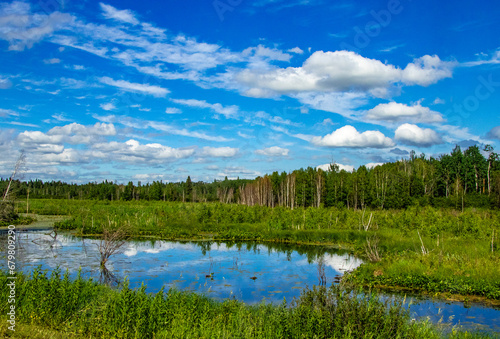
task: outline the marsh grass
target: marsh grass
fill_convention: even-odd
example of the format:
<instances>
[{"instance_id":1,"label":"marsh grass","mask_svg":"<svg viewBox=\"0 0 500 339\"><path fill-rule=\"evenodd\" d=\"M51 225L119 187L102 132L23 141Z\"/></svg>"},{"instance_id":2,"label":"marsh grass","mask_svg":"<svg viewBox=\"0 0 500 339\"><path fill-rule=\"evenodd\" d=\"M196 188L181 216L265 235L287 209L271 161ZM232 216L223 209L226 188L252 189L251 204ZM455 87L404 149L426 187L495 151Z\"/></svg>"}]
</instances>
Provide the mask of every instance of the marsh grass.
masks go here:
<instances>
[{"instance_id":1,"label":"marsh grass","mask_svg":"<svg viewBox=\"0 0 500 339\"><path fill-rule=\"evenodd\" d=\"M71 215L71 219L55 224L61 229L74 230L77 234L100 235L103 231L102 226L110 223L130 228L132 237L153 237L172 240L181 239L210 239L220 241L262 241L278 243L314 244L333 245L350 249L358 255L371 261L364 264L351 275L351 281L363 285L398 286L427 291L476 295L500 301L500 254L497 236L500 232L500 210L466 209L462 211L415 206L404 210L353 210L330 208L297 208L293 210L280 207L274 208L213 203L186 203L135 201L125 202L65 200L32 200L29 205L32 212L40 214L62 214ZM370 228L364 217L369 211ZM21 201L17 206L22 210L24 206ZM383 274L374 275L375 271ZM363 225L360 229L360 219Z\"/></svg>"},{"instance_id":2,"label":"marsh grass","mask_svg":"<svg viewBox=\"0 0 500 339\"><path fill-rule=\"evenodd\" d=\"M334 285L328 288L324 286L304 290L299 298L294 300L291 306L287 306L285 300L282 305L262 304L250 306L236 300L216 301L191 292L183 292L172 289L152 294L145 293L145 286L135 290L130 289L126 280L119 291L99 284L94 281L83 279L80 275L73 281L68 278L68 273L62 275L56 270L50 275L36 268L30 276L19 274L17 278L17 325L21 333L32 329L41 335L45 333L51 337L64 338L71 334L75 337L120 338L439 338L444 335L428 322L411 321L407 310L403 308L400 301L383 302L375 295L366 295L345 287ZM6 276L3 272L0 276L0 288L2 297L7 297ZM456 331L450 337L465 338L466 332ZM0 308L3 315L6 310L6 303L2 303ZM0 326L0 333L6 333L6 329Z\"/></svg>"}]
</instances>

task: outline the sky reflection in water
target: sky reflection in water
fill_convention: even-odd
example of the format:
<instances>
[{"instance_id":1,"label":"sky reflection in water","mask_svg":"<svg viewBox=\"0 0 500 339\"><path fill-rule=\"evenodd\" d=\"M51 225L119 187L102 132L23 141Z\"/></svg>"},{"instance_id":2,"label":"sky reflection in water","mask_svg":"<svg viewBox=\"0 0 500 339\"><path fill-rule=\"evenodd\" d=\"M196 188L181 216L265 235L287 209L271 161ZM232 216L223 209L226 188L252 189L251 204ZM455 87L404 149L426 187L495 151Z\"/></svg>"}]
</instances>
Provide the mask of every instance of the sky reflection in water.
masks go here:
<instances>
[{"instance_id":1,"label":"sky reflection in water","mask_svg":"<svg viewBox=\"0 0 500 339\"><path fill-rule=\"evenodd\" d=\"M163 285L167 289L174 286L179 289L200 292L217 299L235 298L252 304L263 301L281 303L285 297L288 302L300 295L301 289L307 286L311 287L319 283L318 263L322 257L328 285L334 281L334 277L359 266L363 262L345 251L341 251L315 246L297 246L277 244L194 242L150 241L129 241L121 252L111 257L107 266L120 282L125 278L129 279L131 287L138 287L146 283L148 292L158 292ZM77 238L67 235L59 234L55 240L41 232L33 232L20 235L17 266L27 273L41 264L43 269L51 270L59 266L63 272L68 268L72 276L76 276L77 269L81 267L83 276L99 278L99 253L97 249L98 240ZM461 303L436 302L419 298L406 298L412 301L411 308L412 316L416 318L428 316L434 322L441 321L455 325L459 323L468 327L479 326L484 329L500 332L500 310L474 305L465 309Z\"/></svg>"}]
</instances>

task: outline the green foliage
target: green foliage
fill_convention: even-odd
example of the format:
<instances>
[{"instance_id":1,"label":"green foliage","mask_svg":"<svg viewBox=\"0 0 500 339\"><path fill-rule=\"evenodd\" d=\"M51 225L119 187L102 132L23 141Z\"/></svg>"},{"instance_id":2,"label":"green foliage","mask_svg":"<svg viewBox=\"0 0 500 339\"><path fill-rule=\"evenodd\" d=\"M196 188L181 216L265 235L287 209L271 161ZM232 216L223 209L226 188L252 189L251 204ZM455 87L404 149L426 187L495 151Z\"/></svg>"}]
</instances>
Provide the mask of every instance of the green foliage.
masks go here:
<instances>
[{"instance_id":1,"label":"green foliage","mask_svg":"<svg viewBox=\"0 0 500 339\"><path fill-rule=\"evenodd\" d=\"M44 182L37 180L27 182L13 181L12 188L18 197L26 197L29 190L31 198L77 199L134 201L207 202L234 203L252 206L259 205L273 207L280 206L292 208L304 207L333 207L353 209L400 209L416 206L451 207L459 210L468 207L485 208L500 208L500 163L498 155L488 144L484 150L488 155L486 159L477 146L472 146L463 152L458 145L450 154L445 154L437 158L426 158L424 153L417 157L413 151L408 158L370 168L362 166L351 172L340 170L338 165L332 163L327 171L310 167L296 170L290 173L277 172L250 180L242 179L207 182L192 182L189 175L185 182L169 183L155 181L142 185L139 181L136 186L131 181L126 185L105 181L101 183L69 184L58 181ZM0 193L6 188L8 181L0 178Z\"/></svg>"},{"instance_id":2,"label":"green foliage","mask_svg":"<svg viewBox=\"0 0 500 339\"><path fill-rule=\"evenodd\" d=\"M19 217L14 208L14 203L11 201L0 201L0 225L3 226L8 225L18 218Z\"/></svg>"},{"instance_id":3,"label":"green foliage","mask_svg":"<svg viewBox=\"0 0 500 339\"><path fill-rule=\"evenodd\" d=\"M333 285L329 288L319 287L304 290L299 298L293 301L291 306L267 304L263 303L252 306L233 300L219 302L191 292L182 292L172 289L165 293L147 294L144 287L131 291L126 280L120 290L114 290L78 276L73 282L55 270L50 276L36 268L29 277L19 273L16 284L17 298L16 318L17 326L31 325L37 328L55 329L61 333L70 333L75 336L117 338L230 338L234 337L243 338L440 338L442 334L429 323L411 321L408 312L400 302L383 302L375 295L360 294L354 290ZM7 277L3 272L0 276L0 294L5 299L8 292ZM467 337L467 333L454 330L452 337ZM4 315L9 304L1 303L0 310Z\"/></svg>"}]
</instances>

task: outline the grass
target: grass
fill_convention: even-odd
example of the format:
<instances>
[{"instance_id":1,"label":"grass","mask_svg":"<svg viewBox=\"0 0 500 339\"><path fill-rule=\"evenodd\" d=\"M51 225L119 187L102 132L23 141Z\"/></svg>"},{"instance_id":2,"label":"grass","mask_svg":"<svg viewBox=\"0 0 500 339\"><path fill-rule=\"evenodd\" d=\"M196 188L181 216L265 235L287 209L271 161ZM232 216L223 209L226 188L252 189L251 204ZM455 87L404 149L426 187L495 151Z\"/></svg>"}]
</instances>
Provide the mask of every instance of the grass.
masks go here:
<instances>
[{"instance_id":1,"label":"grass","mask_svg":"<svg viewBox=\"0 0 500 339\"><path fill-rule=\"evenodd\" d=\"M293 210L280 207L272 208L257 206L230 205L215 203L186 203L135 201L127 202L114 201L63 200L31 200L30 211L43 215L71 215L69 219L56 223L58 228L70 230L83 235L102 235L104 225L114 228L125 227L136 237L152 237L175 240L182 239L211 239L221 241L263 241L279 243L318 244L333 245L349 249L367 261L348 277L351 282L366 286L401 287L433 293L470 295L500 301L500 238L500 211L495 210L467 209L463 212L447 209L414 206L405 210L383 210L365 211L330 208L297 208ZM367 215L372 215L370 230L364 231ZM23 212L25 201L17 204L17 212Z\"/></svg>"},{"instance_id":2,"label":"grass","mask_svg":"<svg viewBox=\"0 0 500 339\"><path fill-rule=\"evenodd\" d=\"M56 270L50 275L36 268L30 276L19 274L16 281L16 333L9 332L3 320L0 332L5 337L29 338L45 337L64 338L68 337L117 338L439 338L443 337L458 338L479 338L492 337L484 334L464 332L456 329L445 335L436 327L428 322L412 321L407 310L398 302L381 302L376 295L360 294L349 288L337 286L306 288L299 298L292 302L292 306L265 304L250 306L235 300L218 301L190 292L182 292L172 289L165 293L147 294L144 287L134 290L129 289L126 280L119 291L79 277L73 281ZM6 273L0 273L0 291L3 299L7 298ZM1 303L0 308L1 314L6 314L6 303Z\"/></svg>"}]
</instances>

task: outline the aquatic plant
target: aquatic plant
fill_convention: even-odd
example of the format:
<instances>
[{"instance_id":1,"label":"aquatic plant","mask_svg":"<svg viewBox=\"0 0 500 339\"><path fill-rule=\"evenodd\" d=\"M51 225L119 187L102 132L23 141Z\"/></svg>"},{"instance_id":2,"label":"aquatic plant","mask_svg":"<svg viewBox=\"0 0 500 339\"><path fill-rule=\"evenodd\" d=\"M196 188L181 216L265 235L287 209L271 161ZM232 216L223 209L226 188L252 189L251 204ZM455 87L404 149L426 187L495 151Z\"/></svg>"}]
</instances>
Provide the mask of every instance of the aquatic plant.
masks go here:
<instances>
[{"instance_id":1,"label":"aquatic plant","mask_svg":"<svg viewBox=\"0 0 500 339\"><path fill-rule=\"evenodd\" d=\"M217 337L260 338L440 338L443 334L428 322L412 321L407 310L402 306L401 301L382 301L375 295L362 294L345 286L315 287L306 290L287 307L285 300L281 305L261 304L250 306L235 300L219 302L191 292L182 292L172 289L152 294L145 293L145 286L135 290L130 289L126 279L120 290L115 290L79 276L71 282L67 273L61 276L60 271L53 271L50 276L38 268L29 276L17 274L17 323L20 327L29 325L47 332L54 329L60 334L69 336L131 338L209 338ZM4 296L8 293L6 273L0 273L0 296ZM0 313L5 314L7 304L0 304ZM465 332L456 331L453 337L463 337ZM7 332L0 326L0 335Z\"/></svg>"}]
</instances>

